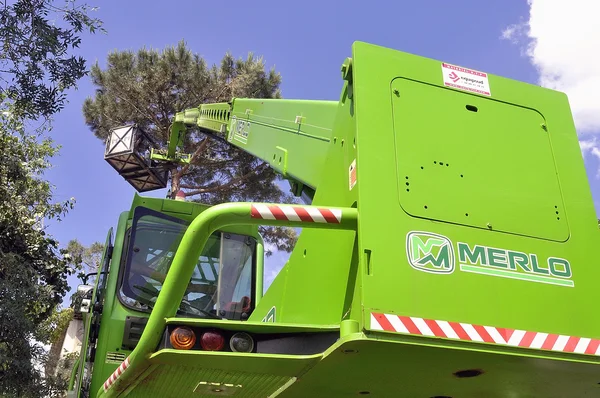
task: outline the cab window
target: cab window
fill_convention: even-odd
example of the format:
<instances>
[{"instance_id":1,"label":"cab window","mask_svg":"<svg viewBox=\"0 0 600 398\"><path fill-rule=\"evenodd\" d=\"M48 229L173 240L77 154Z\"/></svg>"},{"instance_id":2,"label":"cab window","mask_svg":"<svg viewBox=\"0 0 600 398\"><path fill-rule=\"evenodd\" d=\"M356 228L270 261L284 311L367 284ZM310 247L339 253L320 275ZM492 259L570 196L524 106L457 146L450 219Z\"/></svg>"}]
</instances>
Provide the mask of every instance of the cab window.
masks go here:
<instances>
[{"instance_id":1,"label":"cab window","mask_svg":"<svg viewBox=\"0 0 600 398\"><path fill-rule=\"evenodd\" d=\"M178 311L178 316L246 320L253 308L255 264L256 241L253 237L230 233L218 232L211 235L195 265L194 271ZM158 296L187 226L187 222L139 206L135 211L124 270L119 295L122 303L131 308L143 311L151 310Z\"/></svg>"}]
</instances>

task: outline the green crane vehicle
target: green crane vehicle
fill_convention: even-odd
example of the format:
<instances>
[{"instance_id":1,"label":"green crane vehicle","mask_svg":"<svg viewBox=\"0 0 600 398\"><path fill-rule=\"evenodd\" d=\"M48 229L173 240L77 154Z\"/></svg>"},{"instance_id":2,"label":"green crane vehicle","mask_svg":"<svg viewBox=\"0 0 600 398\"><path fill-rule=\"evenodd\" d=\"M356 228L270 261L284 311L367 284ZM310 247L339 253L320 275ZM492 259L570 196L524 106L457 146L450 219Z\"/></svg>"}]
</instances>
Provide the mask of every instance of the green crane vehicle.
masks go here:
<instances>
[{"instance_id":1,"label":"green crane vehicle","mask_svg":"<svg viewBox=\"0 0 600 398\"><path fill-rule=\"evenodd\" d=\"M114 239L109 231L103 265L84 301L86 333L78 366L74 367L70 395L81 397L354 397L467 398L600 397L600 321L588 312L600 296L600 272L593 255L600 242L594 206L567 97L561 92L357 41L342 67L342 89L339 101L322 101L236 98L228 103L203 104L175 115L168 148L156 148L135 125L116 128L107 142L105 159L140 192L165 187L169 167L190 161L179 150L187 128L195 128L260 158L285 177L305 204L225 203L210 207L193 202L135 196L131 209L120 215ZM258 225L299 227L303 229L287 263L263 295L263 245Z\"/></svg>"}]
</instances>

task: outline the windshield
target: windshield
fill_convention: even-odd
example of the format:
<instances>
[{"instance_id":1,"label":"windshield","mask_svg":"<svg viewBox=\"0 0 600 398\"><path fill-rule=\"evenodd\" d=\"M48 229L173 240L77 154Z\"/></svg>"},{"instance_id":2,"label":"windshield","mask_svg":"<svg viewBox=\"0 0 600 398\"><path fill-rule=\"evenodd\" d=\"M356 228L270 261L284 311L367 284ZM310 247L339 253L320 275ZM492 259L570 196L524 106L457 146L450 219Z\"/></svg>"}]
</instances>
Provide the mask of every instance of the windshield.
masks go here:
<instances>
[{"instance_id":1,"label":"windshield","mask_svg":"<svg viewBox=\"0 0 600 398\"><path fill-rule=\"evenodd\" d=\"M212 235L207 242L199 258L179 309L178 315L192 317L221 318L244 320L249 316L253 306L253 269L255 262L254 256L256 244L255 239L249 236L219 232ZM120 290L120 298L125 305L140 310L149 310L153 307L187 226L187 222L144 208L136 208L128 250L127 259Z\"/></svg>"}]
</instances>

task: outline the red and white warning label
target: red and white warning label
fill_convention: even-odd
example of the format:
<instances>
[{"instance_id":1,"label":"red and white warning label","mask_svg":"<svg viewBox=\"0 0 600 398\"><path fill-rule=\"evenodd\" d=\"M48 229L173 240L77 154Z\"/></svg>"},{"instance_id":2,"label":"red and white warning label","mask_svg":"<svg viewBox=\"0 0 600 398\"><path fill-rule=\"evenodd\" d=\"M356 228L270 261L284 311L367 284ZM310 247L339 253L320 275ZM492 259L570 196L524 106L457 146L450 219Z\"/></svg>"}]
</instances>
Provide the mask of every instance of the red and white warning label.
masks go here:
<instances>
[{"instance_id":1,"label":"red and white warning label","mask_svg":"<svg viewBox=\"0 0 600 398\"><path fill-rule=\"evenodd\" d=\"M491 96L488 78L486 73L461 67L450 64L442 63L442 69L444 84L446 86L458 89L488 96Z\"/></svg>"}]
</instances>

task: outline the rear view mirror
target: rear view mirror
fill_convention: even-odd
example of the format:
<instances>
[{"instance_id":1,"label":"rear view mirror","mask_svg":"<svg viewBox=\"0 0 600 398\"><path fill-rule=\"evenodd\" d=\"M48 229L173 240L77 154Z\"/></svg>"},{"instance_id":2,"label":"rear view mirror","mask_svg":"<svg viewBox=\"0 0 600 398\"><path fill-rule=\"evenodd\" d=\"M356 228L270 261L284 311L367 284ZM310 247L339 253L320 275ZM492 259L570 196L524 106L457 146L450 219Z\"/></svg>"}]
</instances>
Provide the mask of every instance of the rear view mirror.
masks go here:
<instances>
[{"instance_id":1,"label":"rear view mirror","mask_svg":"<svg viewBox=\"0 0 600 398\"><path fill-rule=\"evenodd\" d=\"M79 311L82 313L89 313L90 311L92 294L93 290L93 286L84 284L78 285L77 289L77 293L81 298L80 306Z\"/></svg>"},{"instance_id":2,"label":"rear view mirror","mask_svg":"<svg viewBox=\"0 0 600 398\"><path fill-rule=\"evenodd\" d=\"M78 285L77 289L77 293L85 297L86 296L93 290L93 286L84 284L80 284L82 285Z\"/></svg>"}]
</instances>

